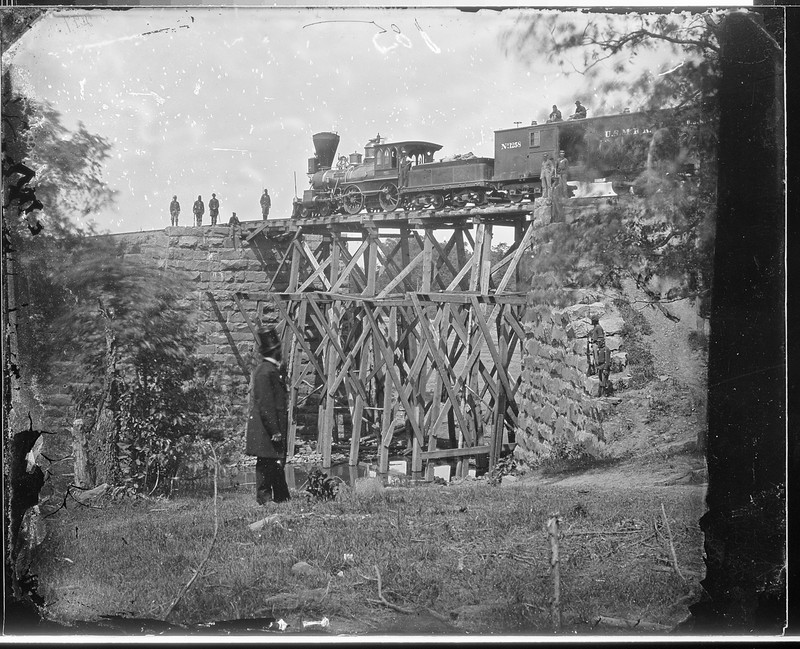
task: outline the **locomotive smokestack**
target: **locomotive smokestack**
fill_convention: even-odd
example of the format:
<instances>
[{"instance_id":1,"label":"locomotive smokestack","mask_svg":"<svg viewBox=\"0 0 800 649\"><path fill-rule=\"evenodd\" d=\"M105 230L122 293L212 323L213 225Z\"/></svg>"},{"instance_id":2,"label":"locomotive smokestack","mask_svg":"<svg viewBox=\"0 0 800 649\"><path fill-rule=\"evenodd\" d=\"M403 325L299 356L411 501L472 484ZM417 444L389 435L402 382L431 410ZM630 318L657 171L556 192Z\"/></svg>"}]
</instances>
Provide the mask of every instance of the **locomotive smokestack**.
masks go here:
<instances>
[{"instance_id":1,"label":"locomotive smokestack","mask_svg":"<svg viewBox=\"0 0 800 649\"><path fill-rule=\"evenodd\" d=\"M325 169L330 169L334 160L340 139L337 133L329 132L322 132L313 135L313 141L315 152L318 162L319 167Z\"/></svg>"}]
</instances>

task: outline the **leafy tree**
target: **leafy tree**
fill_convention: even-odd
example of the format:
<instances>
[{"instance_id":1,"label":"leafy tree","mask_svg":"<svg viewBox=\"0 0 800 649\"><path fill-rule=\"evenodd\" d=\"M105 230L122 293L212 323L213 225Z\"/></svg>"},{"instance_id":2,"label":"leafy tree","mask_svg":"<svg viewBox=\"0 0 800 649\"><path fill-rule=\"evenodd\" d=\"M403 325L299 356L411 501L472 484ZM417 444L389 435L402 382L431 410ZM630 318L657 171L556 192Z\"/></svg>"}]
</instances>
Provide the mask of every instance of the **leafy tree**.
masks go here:
<instances>
[{"instance_id":1,"label":"leafy tree","mask_svg":"<svg viewBox=\"0 0 800 649\"><path fill-rule=\"evenodd\" d=\"M706 315L709 304L716 207L717 92L719 80L720 30L727 13L721 10L698 13L651 13L636 16L604 13L523 15L506 37L507 53L530 61L540 56L561 65L564 72L582 80L575 94L595 92L605 97L623 89L659 127L643 151L630 141L617 151L616 167L633 166L641 171L631 188L637 194L555 230L541 240L532 265L534 290L545 300L565 299L564 288L618 285L623 278L631 278L667 316L672 317L664 302L680 299L700 299L700 313ZM635 74L631 68L637 57L659 50L670 52L678 64L655 75L649 70ZM664 294L655 287L656 278L669 278L679 282ZM693 177L682 176L679 161L693 160L696 173Z\"/></svg>"},{"instance_id":2,"label":"leafy tree","mask_svg":"<svg viewBox=\"0 0 800 649\"><path fill-rule=\"evenodd\" d=\"M193 308L187 299L188 289L181 280L147 266L131 262L109 250L92 252L78 258L64 278L64 285L71 297L71 306L53 327L69 340L70 358L75 360L81 382L76 381L74 388L92 453L96 480L123 486L132 491L158 491L168 488L170 478L176 474L182 457L206 429L201 423L211 407L211 366L192 355L198 341Z\"/></svg>"},{"instance_id":3,"label":"leafy tree","mask_svg":"<svg viewBox=\"0 0 800 649\"><path fill-rule=\"evenodd\" d=\"M113 203L116 192L108 187L102 177L102 165L109 155L111 144L103 138L88 132L82 123L74 133L63 127L59 113L46 103L32 100L18 93L14 86L10 68L3 72L2 97L3 175L3 252L7 271L4 275L5 317L11 308L19 327L11 334L17 336L21 362L15 361L17 367L24 367L37 376L46 376L49 355L41 351L57 341L47 340L51 333L46 324L56 318L64 305L65 294L53 278L58 276L71 251L85 236L96 232L90 216Z\"/></svg>"}]
</instances>

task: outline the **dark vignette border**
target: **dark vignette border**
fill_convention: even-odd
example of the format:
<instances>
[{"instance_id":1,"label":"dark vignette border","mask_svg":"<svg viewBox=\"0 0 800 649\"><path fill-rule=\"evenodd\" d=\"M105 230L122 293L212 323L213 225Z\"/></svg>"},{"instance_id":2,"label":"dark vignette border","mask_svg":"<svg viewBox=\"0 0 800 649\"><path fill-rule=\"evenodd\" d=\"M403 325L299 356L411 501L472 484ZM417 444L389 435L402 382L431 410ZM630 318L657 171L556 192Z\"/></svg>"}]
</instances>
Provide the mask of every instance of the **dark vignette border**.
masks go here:
<instances>
[{"instance_id":1,"label":"dark vignette border","mask_svg":"<svg viewBox=\"0 0 800 649\"><path fill-rule=\"evenodd\" d=\"M788 200L788 215L800 215L800 174L793 148L797 127L786 119L800 110L800 84L792 82L798 66L800 7L757 6L753 9L763 17L763 32L740 19L728 24L721 88L718 222L716 238L709 360L708 512L700 521L706 535L707 575L703 583L709 598L691 607L693 633L780 633L788 621L788 633L797 633L798 614L792 605L786 621L786 586L796 576L798 553L786 548L785 527L793 539L797 527L795 515L786 519L787 480L800 469L797 431L787 426L787 350L796 351L798 327L786 321L787 275L794 257L791 246L800 230L796 217L787 219L784 189ZM12 633L58 633L57 628L38 622L35 608L5 600L5 631ZM797 374L788 372L789 395L797 392ZM770 38L786 48L786 69ZM784 124L788 128L789 146L784 149ZM789 560L789 573L780 568ZM782 95L786 78L786 105ZM61 5L80 4L68 0Z\"/></svg>"}]
</instances>

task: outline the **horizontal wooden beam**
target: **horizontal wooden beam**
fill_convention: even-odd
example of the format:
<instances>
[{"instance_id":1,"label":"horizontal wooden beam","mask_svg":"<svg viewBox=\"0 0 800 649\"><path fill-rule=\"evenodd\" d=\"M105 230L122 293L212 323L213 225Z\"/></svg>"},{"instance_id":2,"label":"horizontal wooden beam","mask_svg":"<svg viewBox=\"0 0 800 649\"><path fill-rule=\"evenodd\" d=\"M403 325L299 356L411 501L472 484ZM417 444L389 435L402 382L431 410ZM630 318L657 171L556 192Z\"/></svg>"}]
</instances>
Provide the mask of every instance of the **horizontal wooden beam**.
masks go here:
<instances>
[{"instance_id":1,"label":"horizontal wooden beam","mask_svg":"<svg viewBox=\"0 0 800 649\"><path fill-rule=\"evenodd\" d=\"M425 451L420 454L423 460L463 457L486 454L490 452L490 445L477 446L429 451ZM517 444L507 444L502 446L504 451L513 451Z\"/></svg>"},{"instance_id":2,"label":"horizontal wooden beam","mask_svg":"<svg viewBox=\"0 0 800 649\"><path fill-rule=\"evenodd\" d=\"M291 301L309 300L324 301L345 301L362 302L400 306L412 306L410 294L401 294L389 295L379 298L375 296L363 296L358 294L340 293L333 293L322 291L307 291L300 293L253 293L239 292L235 293L242 299L261 301L268 301L275 298ZM424 293L414 292L420 302L426 305L433 305L447 303L469 304L474 297L480 304L526 305L527 301L526 295L516 293L496 295L486 295L475 292L440 292Z\"/></svg>"}]
</instances>

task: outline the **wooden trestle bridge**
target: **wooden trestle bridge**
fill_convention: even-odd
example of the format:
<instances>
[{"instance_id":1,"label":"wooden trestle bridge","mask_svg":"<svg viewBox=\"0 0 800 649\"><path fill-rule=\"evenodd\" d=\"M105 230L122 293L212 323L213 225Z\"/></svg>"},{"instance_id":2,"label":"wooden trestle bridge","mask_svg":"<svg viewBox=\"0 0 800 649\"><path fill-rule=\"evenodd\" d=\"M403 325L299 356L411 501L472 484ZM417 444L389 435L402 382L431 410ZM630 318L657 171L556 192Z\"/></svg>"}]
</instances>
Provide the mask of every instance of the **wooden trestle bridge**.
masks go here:
<instances>
[{"instance_id":1,"label":"wooden trestle bridge","mask_svg":"<svg viewBox=\"0 0 800 649\"><path fill-rule=\"evenodd\" d=\"M533 202L514 205L442 211L372 213L305 219L273 219L264 222L247 238L284 236L292 239L265 293L236 293L235 300L254 333L256 325L246 316L243 301L258 303L258 318L273 304L280 318L289 379L289 456L294 455L297 412L303 401L302 388L314 384L321 392L317 439L324 469L330 467L336 401L345 399L352 419L349 464L358 464L361 438L371 434L378 438L379 473L388 472L388 449L397 425L412 435L412 476L421 477L427 459L456 458L456 475L466 475L469 457L488 454L490 468L497 461L503 444L513 440L518 411L516 398L520 380L520 359L525 336L522 324L526 294L513 292L523 258L533 239ZM501 225L514 228L514 242L501 260L490 260L493 229ZM285 292L272 292L277 277L290 277ZM437 448L437 441L448 440L447 448Z\"/></svg>"}]
</instances>

